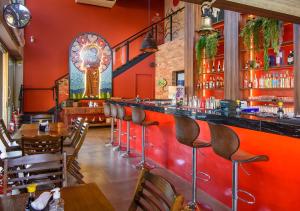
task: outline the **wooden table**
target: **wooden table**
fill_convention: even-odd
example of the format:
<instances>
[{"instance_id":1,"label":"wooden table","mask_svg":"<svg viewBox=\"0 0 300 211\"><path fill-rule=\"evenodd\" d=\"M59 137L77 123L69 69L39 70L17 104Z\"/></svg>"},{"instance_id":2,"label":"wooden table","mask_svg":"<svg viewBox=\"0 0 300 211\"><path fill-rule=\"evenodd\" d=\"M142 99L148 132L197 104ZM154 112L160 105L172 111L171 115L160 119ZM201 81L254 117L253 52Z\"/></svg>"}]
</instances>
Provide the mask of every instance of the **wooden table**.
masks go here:
<instances>
[{"instance_id":1,"label":"wooden table","mask_svg":"<svg viewBox=\"0 0 300 211\"><path fill-rule=\"evenodd\" d=\"M59 138L59 139L61 146L61 152L63 152L63 142L65 139L69 134L68 128L66 127L64 123L61 122L57 123L49 123L50 130L46 132L43 132L39 131L39 124L23 124L20 129L19 128L15 134L14 133L13 139L20 140L18 143L21 147L22 145L21 141L22 137L26 137L30 138L33 137L50 136Z\"/></svg>"},{"instance_id":2,"label":"wooden table","mask_svg":"<svg viewBox=\"0 0 300 211\"><path fill-rule=\"evenodd\" d=\"M14 134L13 138L16 139L20 139L23 137L35 137L49 135L51 136L64 138L68 136L69 132L67 127L66 127L64 123L58 122L60 123L49 123L50 129L48 132L43 132L39 131L39 125L37 124L23 124L19 130Z\"/></svg>"},{"instance_id":3,"label":"wooden table","mask_svg":"<svg viewBox=\"0 0 300 211\"><path fill-rule=\"evenodd\" d=\"M90 184L86 184L77 186L69 187L62 188L62 198L64 199L65 205L64 210L67 211L113 211L114 209L112 205L97 186L94 182ZM5 196L0 199L0 211L22 211L25 209L25 205L27 201L28 194L19 194L21 195L9 196Z\"/></svg>"}]
</instances>

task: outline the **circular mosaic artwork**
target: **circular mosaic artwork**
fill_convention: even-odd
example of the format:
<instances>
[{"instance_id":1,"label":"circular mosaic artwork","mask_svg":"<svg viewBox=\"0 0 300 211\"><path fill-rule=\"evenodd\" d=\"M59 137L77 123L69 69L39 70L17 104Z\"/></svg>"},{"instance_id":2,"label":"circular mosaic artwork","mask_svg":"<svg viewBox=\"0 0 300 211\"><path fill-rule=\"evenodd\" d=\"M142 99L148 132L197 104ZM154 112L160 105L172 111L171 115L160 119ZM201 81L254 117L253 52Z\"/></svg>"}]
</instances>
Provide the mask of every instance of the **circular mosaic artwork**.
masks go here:
<instances>
[{"instance_id":1,"label":"circular mosaic artwork","mask_svg":"<svg viewBox=\"0 0 300 211\"><path fill-rule=\"evenodd\" d=\"M104 72L109 66L112 60L111 49L106 41L100 36L95 34L90 33L86 33L77 37L73 43L71 47L71 60L74 65L79 71L84 72L89 68L98 68L100 72Z\"/></svg>"}]
</instances>

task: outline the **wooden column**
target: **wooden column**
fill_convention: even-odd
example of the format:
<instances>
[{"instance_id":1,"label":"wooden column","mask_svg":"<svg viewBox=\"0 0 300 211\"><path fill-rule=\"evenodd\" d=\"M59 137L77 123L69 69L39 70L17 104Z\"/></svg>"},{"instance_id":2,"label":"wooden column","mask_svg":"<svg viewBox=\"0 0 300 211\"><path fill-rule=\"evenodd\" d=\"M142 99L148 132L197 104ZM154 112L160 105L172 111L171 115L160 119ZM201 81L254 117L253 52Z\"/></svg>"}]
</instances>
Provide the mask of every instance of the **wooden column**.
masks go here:
<instances>
[{"instance_id":1,"label":"wooden column","mask_svg":"<svg viewBox=\"0 0 300 211\"><path fill-rule=\"evenodd\" d=\"M225 99L237 100L240 96L240 84L239 79L240 81L239 72L240 72L239 67L240 67L239 62L239 23L240 15L239 13L225 10L224 25L224 66L225 72L224 83Z\"/></svg>"},{"instance_id":2,"label":"wooden column","mask_svg":"<svg viewBox=\"0 0 300 211\"><path fill-rule=\"evenodd\" d=\"M294 46L294 87L294 92L295 110L294 108L295 114L300 114L300 39L299 41L300 35L300 25L296 24L294 24Z\"/></svg>"},{"instance_id":3,"label":"wooden column","mask_svg":"<svg viewBox=\"0 0 300 211\"><path fill-rule=\"evenodd\" d=\"M195 33L196 30L199 26L201 18L200 5L198 5L190 3L185 3L184 28L184 55L185 79L186 93L189 97L194 95L195 83L195 76L196 72L195 63L196 65L195 56L195 38L196 40Z\"/></svg>"}]
</instances>

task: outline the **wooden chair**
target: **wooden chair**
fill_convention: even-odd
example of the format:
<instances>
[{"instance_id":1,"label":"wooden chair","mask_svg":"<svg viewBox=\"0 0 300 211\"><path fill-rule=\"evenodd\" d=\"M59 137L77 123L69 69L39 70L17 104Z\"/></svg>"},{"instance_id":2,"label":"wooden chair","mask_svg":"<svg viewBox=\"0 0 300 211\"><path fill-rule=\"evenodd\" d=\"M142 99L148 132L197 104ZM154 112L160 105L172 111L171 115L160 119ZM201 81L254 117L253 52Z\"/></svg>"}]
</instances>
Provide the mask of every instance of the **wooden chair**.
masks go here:
<instances>
[{"instance_id":1,"label":"wooden chair","mask_svg":"<svg viewBox=\"0 0 300 211\"><path fill-rule=\"evenodd\" d=\"M13 190L25 190L28 184L36 183L38 187L44 186L42 187L48 186L50 189L54 187L64 187L67 185L66 168L66 153L62 154L45 154L29 155L18 158L12 159L5 159L4 162L3 188L3 193L6 194ZM31 166L27 168L24 167Z\"/></svg>"},{"instance_id":2,"label":"wooden chair","mask_svg":"<svg viewBox=\"0 0 300 211\"><path fill-rule=\"evenodd\" d=\"M7 158L11 158L23 156L22 155L21 147L18 145L12 145L11 143L7 142L6 138L5 138L3 133L0 133L0 158L2 159Z\"/></svg>"},{"instance_id":3,"label":"wooden chair","mask_svg":"<svg viewBox=\"0 0 300 211\"><path fill-rule=\"evenodd\" d=\"M76 160L77 157L83 143L85 139L86 135L88 131L89 125L88 123L83 123L79 133L79 136L74 138L77 140L74 140L75 145L71 147L64 147L63 151L67 153L67 171L80 183L84 183L82 179L83 179L83 175L79 172L80 168L78 163Z\"/></svg>"},{"instance_id":4,"label":"wooden chair","mask_svg":"<svg viewBox=\"0 0 300 211\"><path fill-rule=\"evenodd\" d=\"M16 142L20 141L16 139L13 139L5 124L3 119L0 119L0 133L2 136L3 140L5 140L7 144L7 145L12 146L17 146L18 144Z\"/></svg>"},{"instance_id":5,"label":"wooden chair","mask_svg":"<svg viewBox=\"0 0 300 211\"><path fill-rule=\"evenodd\" d=\"M48 122L53 123L54 121L54 115L50 114L40 114L36 115L31 115L30 120L31 123L39 123L41 121L50 121Z\"/></svg>"},{"instance_id":6,"label":"wooden chair","mask_svg":"<svg viewBox=\"0 0 300 211\"><path fill-rule=\"evenodd\" d=\"M79 135L80 130L82 125L84 121L84 119L80 117L76 119L73 126L67 139L64 140L64 144L62 145L67 146L75 146L75 143L74 142Z\"/></svg>"},{"instance_id":7,"label":"wooden chair","mask_svg":"<svg viewBox=\"0 0 300 211\"><path fill-rule=\"evenodd\" d=\"M62 141L60 137L54 137L47 135L48 136L34 137L23 137L21 141L22 141L22 152L23 156L26 155L38 154L53 153L61 153L62 151L62 145L61 141Z\"/></svg>"},{"instance_id":8,"label":"wooden chair","mask_svg":"<svg viewBox=\"0 0 300 211\"><path fill-rule=\"evenodd\" d=\"M177 194L175 189L173 185L164 178L162 176L156 175L152 173L147 169L143 169L140 174L138 182L135 191L134 197L132 202L129 208L129 211L143 210L144 211L181 211L183 208L184 196Z\"/></svg>"}]
</instances>

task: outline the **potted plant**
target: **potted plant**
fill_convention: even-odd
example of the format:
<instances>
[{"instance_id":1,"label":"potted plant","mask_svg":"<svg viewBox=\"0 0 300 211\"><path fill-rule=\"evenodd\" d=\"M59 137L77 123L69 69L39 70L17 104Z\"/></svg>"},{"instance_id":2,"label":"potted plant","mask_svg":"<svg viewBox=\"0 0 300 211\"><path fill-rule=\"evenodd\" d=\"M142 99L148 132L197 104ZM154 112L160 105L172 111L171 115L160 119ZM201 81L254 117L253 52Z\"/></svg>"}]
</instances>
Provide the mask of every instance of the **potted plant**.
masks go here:
<instances>
[{"instance_id":1,"label":"potted plant","mask_svg":"<svg viewBox=\"0 0 300 211\"><path fill-rule=\"evenodd\" d=\"M279 53L280 47L280 41L282 34L282 22L277 20L268 18L261 17L258 17L248 20L246 24L241 31L241 35L243 38L244 43L246 47L246 48L250 49L252 48L256 51L260 48L261 44L263 46L264 56L264 70L268 70L269 66L269 59L268 50L271 46L273 48L275 53Z\"/></svg>"}]
</instances>

